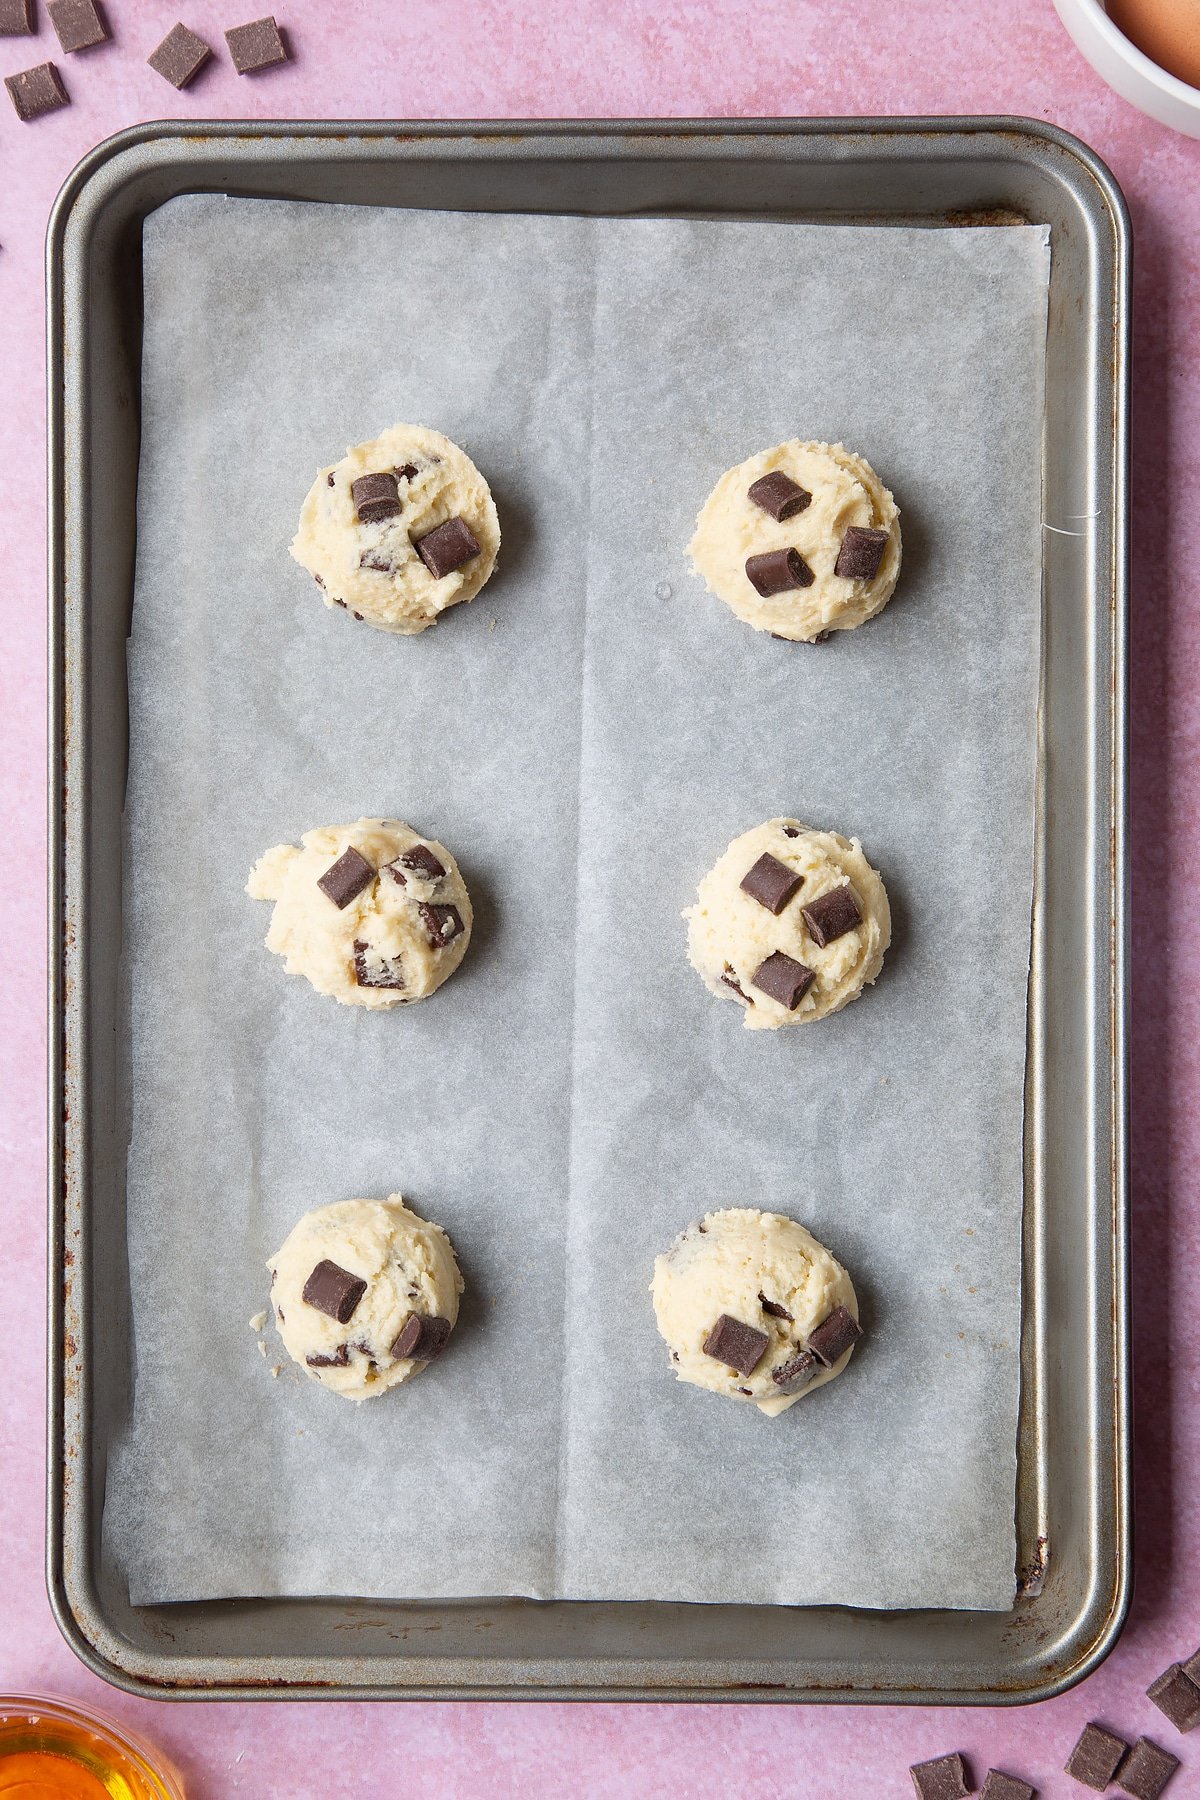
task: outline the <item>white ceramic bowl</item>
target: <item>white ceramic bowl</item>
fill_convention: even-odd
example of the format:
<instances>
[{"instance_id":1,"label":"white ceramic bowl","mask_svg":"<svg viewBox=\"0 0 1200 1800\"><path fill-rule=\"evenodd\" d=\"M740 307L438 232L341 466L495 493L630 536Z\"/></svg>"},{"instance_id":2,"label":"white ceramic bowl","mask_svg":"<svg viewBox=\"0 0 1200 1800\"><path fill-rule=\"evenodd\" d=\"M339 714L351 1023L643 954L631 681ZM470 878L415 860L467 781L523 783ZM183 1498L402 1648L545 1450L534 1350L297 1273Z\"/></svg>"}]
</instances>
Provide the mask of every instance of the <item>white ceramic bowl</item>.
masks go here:
<instances>
[{"instance_id":1,"label":"white ceramic bowl","mask_svg":"<svg viewBox=\"0 0 1200 1800\"><path fill-rule=\"evenodd\" d=\"M1108 85L1144 113L1189 136L1200 137L1200 91L1162 69L1124 37L1107 14L1101 0L1054 0L1055 7L1066 29L1085 58Z\"/></svg>"}]
</instances>

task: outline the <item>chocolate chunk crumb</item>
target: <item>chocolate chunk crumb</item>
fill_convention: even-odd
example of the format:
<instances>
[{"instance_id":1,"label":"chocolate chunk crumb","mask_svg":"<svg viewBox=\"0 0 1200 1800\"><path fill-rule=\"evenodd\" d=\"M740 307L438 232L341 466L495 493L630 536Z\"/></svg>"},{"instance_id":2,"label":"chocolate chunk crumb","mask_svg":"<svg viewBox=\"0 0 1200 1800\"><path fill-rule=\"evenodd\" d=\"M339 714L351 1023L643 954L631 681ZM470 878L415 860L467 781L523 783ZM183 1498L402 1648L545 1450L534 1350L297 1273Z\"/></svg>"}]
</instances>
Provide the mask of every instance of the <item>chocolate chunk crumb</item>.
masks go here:
<instances>
[{"instance_id":1,"label":"chocolate chunk crumb","mask_svg":"<svg viewBox=\"0 0 1200 1800\"><path fill-rule=\"evenodd\" d=\"M912 1766L909 1772L919 1800L962 1800L972 1792L963 1758L959 1753L952 1753Z\"/></svg>"},{"instance_id":2,"label":"chocolate chunk crumb","mask_svg":"<svg viewBox=\"0 0 1200 1800\"><path fill-rule=\"evenodd\" d=\"M404 479L410 481L416 477L419 471L416 464L408 463L394 470L398 479Z\"/></svg>"},{"instance_id":3,"label":"chocolate chunk crumb","mask_svg":"<svg viewBox=\"0 0 1200 1800\"><path fill-rule=\"evenodd\" d=\"M435 1359L444 1349L453 1329L450 1322L438 1316L427 1317L411 1313L392 1346L391 1355L394 1360L410 1358L427 1362Z\"/></svg>"},{"instance_id":4,"label":"chocolate chunk crumb","mask_svg":"<svg viewBox=\"0 0 1200 1800\"><path fill-rule=\"evenodd\" d=\"M34 11L35 0L0 0L0 37L9 36L32 35L36 30Z\"/></svg>"},{"instance_id":5,"label":"chocolate chunk crumb","mask_svg":"<svg viewBox=\"0 0 1200 1800\"><path fill-rule=\"evenodd\" d=\"M317 885L341 911L374 880L375 872L371 865L352 845L319 877Z\"/></svg>"},{"instance_id":6,"label":"chocolate chunk crumb","mask_svg":"<svg viewBox=\"0 0 1200 1800\"><path fill-rule=\"evenodd\" d=\"M795 839L801 835L799 829L790 825L785 825L782 827L783 835L791 839Z\"/></svg>"},{"instance_id":7,"label":"chocolate chunk crumb","mask_svg":"<svg viewBox=\"0 0 1200 1800\"><path fill-rule=\"evenodd\" d=\"M888 541L888 532L883 530L850 526L845 532L834 569L836 575L853 579L870 579L877 573Z\"/></svg>"},{"instance_id":8,"label":"chocolate chunk crumb","mask_svg":"<svg viewBox=\"0 0 1200 1800\"><path fill-rule=\"evenodd\" d=\"M1031 1784L996 1769L990 1769L985 1777L984 1784L980 1792L980 1800L1036 1800L1036 1791Z\"/></svg>"},{"instance_id":9,"label":"chocolate chunk crumb","mask_svg":"<svg viewBox=\"0 0 1200 1800\"><path fill-rule=\"evenodd\" d=\"M730 1367L743 1376L749 1376L761 1360L770 1342L769 1335L727 1314L721 1314L702 1344L704 1353Z\"/></svg>"},{"instance_id":10,"label":"chocolate chunk crumb","mask_svg":"<svg viewBox=\"0 0 1200 1800\"><path fill-rule=\"evenodd\" d=\"M402 959L398 956L388 958L372 948L366 941L355 939L353 943L353 954L355 981L358 986L366 988L400 990L406 987Z\"/></svg>"},{"instance_id":11,"label":"chocolate chunk crumb","mask_svg":"<svg viewBox=\"0 0 1200 1800\"><path fill-rule=\"evenodd\" d=\"M856 896L849 883L830 890L802 907L801 912L814 943L823 948L862 923L862 913Z\"/></svg>"},{"instance_id":12,"label":"chocolate chunk crumb","mask_svg":"<svg viewBox=\"0 0 1200 1800\"><path fill-rule=\"evenodd\" d=\"M348 1346L344 1344L337 1347L336 1351L329 1355L318 1354L306 1355L305 1361L308 1366L316 1368L329 1367L345 1367L349 1365L349 1357Z\"/></svg>"},{"instance_id":13,"label":"chocolate chunk crumb","mask_svg":"<svg viewBox=\"0 0 1200 1800\"><path fill-rule=\"evenodd\" d=\"M325 1258L314 1268L301 1292L303 1301L343 1324L349 1321L366 1291L366 1281Z\"/></svg>"},{"instance_id":14,"label":"chocolate chunk crumb","mask_svg":"<svg viewBox=\"0 0 1200 1800\"><path fill-rule=\"evenodd\" d=\"M760 965L751 979L752 984L789 1010L795 1010L815 978L815 972L783 952L777 950Z\"/></svg>"},{"instance_id":15,"label":"chocolate chunk crumb","mask_svg":"<svg viewBox=\"0 0 1200 1800\"><path fill-rule=\"evenodd\" d=\"M335 475L332 471L327 474L327 485L331 488L335 486Z\"/></svg>"},{"instance_id":16,"label":"chocolate chunk crumb","mask_svg":"<svg viewBox=\"0 0 1200 1800\"><path fill-rule=\"evenodd\" d=\"M1181 1665L1177 1663L1170 1666L1146 1691L1148 1697L1182 1733L1188 1733L1200 1723L1200 1689Z\"/></svg>"},{"instance_id":17,"label":"chocolate chunk crumb","mask_svg":"<svg viewBox=\"0 0 1200 1800\"><path fill-rule=\"evenodd\" d=\"M749 499L776 521L782 522L798 514L810 504L812 496L782 471L775 471L763 476L751 484L747 491Z\"/></svg>"},{"instance_id":18,"label":"chocolate chunk crumb","mask_svg":"<svg viewBox=\"0 0 1200 1800\"><path fill-rule=\"evenodd\" d=\"M372 549L363 552L360 556L359 567L366 570L393 575L396 571L396 566L392 558L380 549Z\"/></svg>"},{"instance_id":19,"label":"chocolate chunk crumb","mask_svg":"<svg viewBox=\"0 0 1200 1800\"><path fill-rule=\"evenodd\" d=\"M55 65L48 62L4 79L16 113L23 122L30 122L70 103L68 95Z\"/></svg>"},{"instance_id":20,"label":"chocolate chunk crumb","mask_svg":"<svg viewBox=\"0 0 1200 1800\"><path fill-rule=\"evenodd\" d=\"M464 929L463 919L454 905L438 905L419 901L418 908L430 945L436 949L444 947L454 940Z\"/></svg>"},{"instance_id":21,"label":"chocolate chunk crumb","mask_svg":"<svg viewBox=\"0 0 1200 1800\"><path fill-rule=\"evenodd\" d=\"M447 871L441 862L427 845L417 843L401 853L395 860L403 868L428 881L434 882L444 877Z\"/></svg>"},{"instance_id":22,"label":"chocolate chunk crumb","mask_svg":"<svg viewBox=\"0 0 1200 1800\"><path fill-rule=\"evenodd\" d=\"M49 0L48 13L64 54L69 54L93 47L108 40L111 35L104 17L96 0Z\"/></svg>"},{"instance_id":23,"label":"chocolate chunk crumb","mask_svg":"<svg viewBox=\"0 0 1200 1800\"><path fill-rule=\"evenodd\" d=\"M454 517L414 542L414 548L436 579L440 579L453 572L480 553L481 547L467 523L460 517Z\"/></svg>"},{"instance_id":24,"label":"chocolate chunk crumb","mask_svg":"<svg viewBox=\"0 0 1200 1800\"><path fill-rule=\"evenodd\" d=\"M1115 1777L1117 1785L1136 1800L1157 1800L1180 1765L1179 1759L1143 1736L1138 1739L1119 1767Z\"/></svg>"},{"instance_id":25,"label":"chocolate chunk crumb","mask_svg":"<svg viewBox=\"0 0 1200 1800\"><path fill-rule=\"evenodd\" d=\"M761 597L770 597L781 592L805 588L813 584L814 578L813 572L796 549L788 548L756 555L747 559L745 565L746 575Z\"/></svg>"},{"instance_id":26,"label":"chocolate chunk crumb","mask_svg":"<svg viewBox=\"0 0 1200 1800\"><path fill-rule=\"evenodd\" d=\"M148 59L149 65L178 90L183 90L193 81L212 55L210 45L182 24L178 23ZM328 479L333 486L332 473Z\"/></svg>"},{"instance_id":27,"label":"chocolate chunk crumb","mask_svg":"<svg viewBox=\"0 0 1200 1800\"><path fill-rule=\"evenodd\" d=\"M728 987L745 1003L750 1006L754 1004L753 999L744 992L731 967L727 965L726 970L720 977L721 982Z\"/></svg>"},{"instance_id":28,"label":"chocolate chunk crumb","mask_svg":"<svg viewBox=\"0 0 1200 1800\"><path fill-rule=\"evenodd\" d=\"M289 60L289 52L273 16L269 16L224 31L230 54L239 75L256 73Z\"/></svg>"},{"instance_id":29,"label":"chocolate chunk crumb","mask_svg":"<svg viewBox=\"0 0 1200 1800\"><path fill-rule=\"evenodd\" d=\"M1065 1772L1078 1782L1099 1792L1104 1792L1129 1747L1121 1738L1094 1723L1089 1723L1085 1727L1065 1766Z\"/></svg>"},{"instance_id":30,"label":"chocolate chunk crumb","mask_svg":"<svg viewBox=\"0 0 1200 1800\"><path fill-rule=\"evenodd\" d=\"M758 1298L764 1312L773 1317L793 1322L793 1315L778 1302L769 1299L759 1290Z\"/></svg>"},{"instance_id":31,"label":"chocolate chunk crumb","mask_svg":"<svg viewBox=\"0 0 1200 1800\"><path fill-rule=\"evenodd\" d=\"M807 1347L827 1367L832 1367L863 1334L858 1322L844 1305L840 1305L817 1326L808 1339Z\"/></svg>"},{"instance_id":32,"label":"chocolate chunk crumb","mask_svg":"<svg viewBox=\"0 0 1200 1800\"><path fill-rule=\"evenodd\" d=\"M811 1351L804 1350L772 1370L772 1381L785 1394L795 1393L810 1384L820 1370L818 1360Z\"/></svg>"},{"instance_id":33,"label":"chocolate chunk crumb","mask_svg":"<svg viewBox=\"0 0 1200 1800\"><path fill-rule=\"evenodd\" d=\"M742 890L777 917L803 884L804 876L769 853L765 851L743 877L739 885Z\"/></svg>"},{"instance_id":34,"label":"chocolate chunk crumb","mask_svg":"<svg viewBox=\"0 0 1200 1800\"><path fill-rule=\"evenodd\" d=\"M359 522L370 523L382 521L400 513L402 506L394 473L386 471L364 475L351 482L351 494Z\"/></svg>"}]
</instances>

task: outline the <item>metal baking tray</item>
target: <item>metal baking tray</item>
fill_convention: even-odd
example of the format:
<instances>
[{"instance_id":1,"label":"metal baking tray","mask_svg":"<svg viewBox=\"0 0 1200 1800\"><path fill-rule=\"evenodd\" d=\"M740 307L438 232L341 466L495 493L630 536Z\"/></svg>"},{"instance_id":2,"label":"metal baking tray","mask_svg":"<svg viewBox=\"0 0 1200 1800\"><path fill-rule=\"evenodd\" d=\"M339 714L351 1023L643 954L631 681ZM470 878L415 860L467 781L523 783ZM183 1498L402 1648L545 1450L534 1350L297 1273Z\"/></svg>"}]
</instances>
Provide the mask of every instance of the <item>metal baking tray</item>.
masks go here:
<instances>
[{"instance_id":1,"label":"metal baking tray","mask_svg":"<svg viewBox=\"0 0 1200 1800\"><path fill-rule=\"evenodd\" d=\"M590 123L158 123L131 129L97 148L66 182L49 227L51 1043L48 1585L58 1623L79 1656L103 1677L134 1692L163 1697L555 1697L985 1703L1032 1701L1071 1686L1102 1660L1121 1630L1130 1590L1127 1142L1126 761L1129 229L1123 198L1101 161L1060 129L1015 118ZM134 565L139 429L142 219L173 195L205 191L384 206L629 215L693 215L936 225L1047 222L1052 229L1044 473L1044 544L1041 747L1026 1101L1024 1297L1017 1506L1021 1591L1010 1613L537 1601L244 1600L134 1607L100 1550L107 1449L129 1406L129 1306L124 1191L128 1109L119 1046L123 804L128 746L126 655Z\"/></svg>"}]
</instances>

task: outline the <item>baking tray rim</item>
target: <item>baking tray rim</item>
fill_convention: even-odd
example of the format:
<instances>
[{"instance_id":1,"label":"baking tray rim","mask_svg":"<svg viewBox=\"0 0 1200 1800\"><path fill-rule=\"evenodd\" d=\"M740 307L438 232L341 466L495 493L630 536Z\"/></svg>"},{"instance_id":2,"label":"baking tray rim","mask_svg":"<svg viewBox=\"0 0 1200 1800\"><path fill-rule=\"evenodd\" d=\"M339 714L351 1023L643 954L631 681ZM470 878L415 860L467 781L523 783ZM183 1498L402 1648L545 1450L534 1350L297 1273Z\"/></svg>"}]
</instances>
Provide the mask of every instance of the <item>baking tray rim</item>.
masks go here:
<instances>
[{"instance_id":1,"label":"baking tray rim","mask_svg":"<svg viewBox=\"0 0 1200 1800\"><path fill-rule=\"evenodd\" d=\"M1125 197L1101 157L1074 135L1046 121L1010 114L885 117L411 120L158 120L130 127L97 144L67 177L52 209L47 234L49 688L49 1138L50 1235L47 1384L48 1444L46 1582L53 1616L74 1653L101 1678L136 1695L164 1698L486 1698L990 1705L1028 1703L1061 1694L1093 1671L1111 1651L1126 1621L1132 1593L1132 1452L1130 1424L1128 1078L1128 707L1127 703L1128 535L1128 355L1131 231ZM1098 188L1111 223L1114 314L1111 351L1113 522L1109 599L1111 709L1106 736L1110 752L1109 937L1109 1063L1113 1382L1113 1501L1116 1569L1110 1604L1087 1649L1071 1667L1016 1689L864 1689L747 1682L730 1686L562 1681L531 1686L512 1679L390 1685L286 1678L230 1681L227 1675L163 1682L121 1666L118 1635L95 1605L96 1629L89 1637L74 1603L63 1557L63 1528L68 1508L65 1434L64 1271L66 1193L64 1144L66 984L61 869L66 843L63 635L65 594L62 468L65 451L64 243L73 211L108 165L131 149L169 144L309 142L313 149L355 143L438 144L582 140L585 145L670 139L687 152L708 139L841 139L880 151L888 140L986 138L1016 157L1032 140L1064 152ZM596 1675L606 1662L625 1668L631 1657L594 1659ZM284 1655L270 1658L278 1669L306 1659ZM454 1657L453 1669L493 1660ZM85 1584L96 1602L91 1564Z\"/></svg>"}]
</instances>

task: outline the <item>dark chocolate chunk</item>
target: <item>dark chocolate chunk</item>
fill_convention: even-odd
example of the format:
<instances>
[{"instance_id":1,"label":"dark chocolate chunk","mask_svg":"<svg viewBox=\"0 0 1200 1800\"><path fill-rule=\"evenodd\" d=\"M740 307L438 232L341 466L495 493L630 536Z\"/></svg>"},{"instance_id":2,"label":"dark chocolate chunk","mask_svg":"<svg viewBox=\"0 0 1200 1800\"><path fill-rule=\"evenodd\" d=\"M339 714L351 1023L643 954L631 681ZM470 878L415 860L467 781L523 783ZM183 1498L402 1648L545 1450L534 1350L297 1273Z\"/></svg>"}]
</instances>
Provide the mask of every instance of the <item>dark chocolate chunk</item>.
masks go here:
<instances>
[{"instance_id":1,"label":"dark chocolate chunk","mask_svg":"<svg viewBox=\"0 0 1200 1800\"><path fill-rule=\"evenodd\" d=\"M962 1756L957 1753L951 1753L910 1767L910 1775L919 1800L962 1800L972 1792Z\"/></svg>"},{"instance_id":2,"label":"dark chocolate chunk","mask_svg":"<svg viewBox=\"0 0 1200 1800\"><path fill-rule=\"evenodd\" d=\"M96 0L48 0L48 14L64 53L69 54L92 47L108 40L111 34Z\"/></svg>"},{"instance_id":3,"label":"dark chocolate chunk","mask_svg":"<svg viewBox=\"0 0 1200 1800\"><path fill-rule=\"evenodd\" d=\"M728 987L744 1002L748 1005L753 1006L753 999L745 993L731 967L727 967L726 971L720 976L721 982Z\"/></svg>"},{"instance_id":4,"label":"dark chocolate chunk","mask_svg":"<svg viewBox=\"0 0 1200 1800\"><path fill-rule=\"evenodd\" d=\"M318 880L317 885L339 909L343 909L367 887L374 878L375 872L371 864L351 845Z\"/></svg>"},{"instance_id":5,"label":"dark chocolate chunk","mask_svg":"<svg viewBox=\"0 0 1200 1800\"><path fill-rule=\"evenodd\" d=\"M721 1314L711 1329L702 1346L704 1353L734 1369L743 1376L749 1376L757 1366L770 1343L769 1335L727 1314Z\"/></svg>"},{"instance_id":6,"label":"dark chocolate chunk","mask_svg":"<svg viewBox=\"0 0 1200 1800\"><path fill-rule=\"evenodd\" d=\"M9 36L30 35L36 32L36 23L34 13L34 0L0 0L0 37Z\"/></svg>"},{"instance_id":7,"label":"dark chocolate chunk","mask_svg":"<svg viewBox=\"0 0 1200 1800\"><path fill-rule=\"evenodd\" d=\"M752 984L790 1010L795 1010L816 977L814 971L781 951L775 951L760 965L751 979Z\"/></svg>"},{"instance_id":8,"label":"dark chocolate chunk","mask_svg":"<svg viewBox=\"0 0 1200 1800\"><path fill-rule=\"evenodd\" d=\"M1183 1733L1188 1733L1200 1723L1200 1688L1185 1671L1181 1663L1172 1664L1146 1691L1147 1696L1171 1721Z\"/></svg>"},{"instance_id":9,"label":"dark chocolate chunk","mask_svg":"<svg viewBox=\"0 0 1200 1800\"><path fill-rule=\"evenodd\" d=\"M344 1344L337 1347L335 1352L328 1355L318 1354L306 1356L305 1360L307 1365L314 1368L333 1367L345 1367L349 1365L349 1353L348 1346Z\"/></svg>"},{"instance_id":10,"label":"dark chocolate chunk","mask_svg":"<svg viewBox=\"0 0 1200 1800\"><path fill-rule=\"evenodd\" d=\"M451 1323L442 1317L427 1317L411 1313L390 1349L393 1360L409 1358L431 1362L444 1349L452 1331Z\"/></svg>"},{"instance_id":11,"label":"dark chocolate chunk","mask_svg":"<svg viewBox=\"0 0 1200 1800\"><path fill-rule=\"evenodd\" d=\"M212 56L210 45L181 23L178 23L148 59L149 65L178 90L185 89L195 78ZM332 486L332 474L329 479Z\"/></svg>"},{"instance_id":12,"label":"dark chocolate chunk","mask_svg":"<svg viewBox=\"0 0 1200 1800\"><path fill-rule=\"evenodd\" d=\"M1181 1664L1185 1674L1200 1688L1200 1649L1192 1656Z\"/></svg>"},{"instance_id":13,"label":"dark chocolate chunk","mask_svg":"<svg viewBox=\"0 0 1200 1800\"><path fill-rule=\"evenodd\" d=\"M437 881L447 873L446 869L429 847L423 844L416 844L401 853L395 860L400 866L427 881ZM389 865L390 870L395 865Z\"/></svg>"},{"instance_id":14,"label":"dark chocolate chunk","mask_svg":"<svg viewBox=\"0 0 1200 1800\"><path fill-rule=\"evenodd\" d=\"M1129 1747L1125 1741L1094 1723L1088 1723L1085 1727L1065 1766L1065 1772L1078 1782L1099 1792L1104 1792Z\"/></svg>"},{"instance_id":15,"label":"dark chocolate chunk","mask_svg":"<svg viewBox=\"0 0 1200 1800\"><path fill-rule=\"evenodd\" d=\"M810 504L812 496L782 471L775 471L764 476L752 483L748 489L748 497L774 520L782 522L798 514Z\"/></svg>"},{"instance_id":16,"label":"dark chocolate chunk","mask_svg":"<svg viewBox=\"0 0 1200 1800\"><path fill-rule=\"evenodd\" d=\"M366 1291L367 1282L327 1259L321 1261L312 1271L302 1291L302 1297L305 1302L343 1324L349 1321Z\"/></svg>"},{"instance_id":17,"label":"dark chocolate chunk","mask_svg":"<svg viewBox=\"0 0 1200 1800\"><path fill-rule=\"evenodd\" d=\"M258 72L289 60L289 53L273 16L267 17L224 31L230 54L239 75Z\"/></svg>"},{"instance_id":18,"label":"dark chocolate chunk","mask_svg":"<svg viewBox=\"0 0 1200 1800\"><path fill-rule=\"evenodd\" d=\"M396 570L396 565L393 559L383 551L379 549L371 549L361 553L359 561L359 567L366 570L388 574L394 574Z\"/></svg>"},{"instance_id":19,"label":"dark chocolate chunk","mask_svg":"<svg viewBox=\"0 0 1200 1800\"><path fill-rule=\"evenodd\" d=\"M772 1381L783 1393L794 1393L807 1386L821 1369L817 1359L808 1349L787 1360L772 1371Z\"/></svg>"},{"instance_id":20,"label":"dark chocolate chunk","mask_svg":"<svg viewBox=\"0 0 1200 1800\"><path fill-rule=\"evenodd\" d=\"M773 1317L793 1322L793 1315L779 1303L769 1299L760 1291L758 1297L764 1312Z\"/></svg>"},{"instance_id":21,"label":"dark chocolate chunk","mask_svg":"<svg viewBox=\"0 0 1200 1800\"><path fill-rule=\"evenodd\" d=\"M4 79L16 113L22 121L28 122L69 104L69 98L57 69L52 63L45 63Z\"/></svg>"},{"instance_id":22,"label":"dark chocolate chunk","mask_svg":"<svg viewBox=\"0 0 1200 1800\"><path fill-rule=\"evenodd\" d=\"M741 880L739 888L774 915L778 916L803 884L804 876L769 853L764 852Z\"/></svg>"},{"instance_id":23,"label":"dark chocolate chunk","mask_svg":"<svg viewBox=\"0 0 1200 1800\"><path fill-rule=\"evenodd\" d=\"M829 631L823 631L808 639L799 639L787 637L782 634L773 632L769 634L774 640L805 646L814 646L825 642L830 635Z\"/></svg>"},{"instance_id":24,"label":"dark chocolate chunk","mask_svg":"<svg viewBox=\"0 0 1200 1800\"><path fill-rule=\"evenodd\" d=\"M416 477L419 472L417 466L411 463L408 463L394 470L398 479L404 479L410 481Z\"/></svg>"},{"instance_id":25,"label":"dark chocolate chunk","mask_svg":"<svg viewBox=\"0 0 1200 1800\"><path fill-rule=\"evenodd\" d=\"M800 836L800 829L791 825L784 825L782 829L785 836L791 839L794 839Z\"/></svg>"},{"instance_id":26,"label":"dark chocolate chunk","mask_svg":"<svg viewBox=\"0 0 1200 1800\"><path fill-rule=\"evenodd\" d=\"M810 1335L807 1346L826 1367L832 1367L862 1335L861 1328L853 1316L844 1305L839 1305Z\"/></svg>"},{"instance_id":27,"label":"dark chocolate chunk","mask_svg":"<svg viewBox=\"0 0 1200 1800\"><path fill-rule=\"evenodd\" d=\"M464 929L463 919L454 905L439 905L418 901L418 909L430 943L434 949L444 947L454 940Z\"/></svg>"},{"instance_id":28,"label":"dark chocolate chunk","mask_svg":"<svg viewBox=\"0 0 1200 1800\"><path fill-rule=\"evenodd\" d=\"M414 542L414 548L436 579L440 579L453 572L480 553L481 547L465 520L456 516Z\"/></svg>"},{"instance_id":29,"label":"dark chocolate chunk","mask_svg":"<svg viewBox=\"0 0 1200 1800\"><path fill-rule=\"evenodd\" d=\"M761 597L770 597L781 592L805 588L813 583L815 575L795 548L787 548L755 555L746 560L745 571L748 578Z\"/></svg>"},{"instance_id":30,"label":"dark chocolate chunk","mask_svg":"<svg viewBox=\"0 0 1200 1800\"><path fill-rule=\"evenodd\" d=\"M387 958L363 940L353 940L353 952L355 983L361 987L378 989L401 990L406 987L402 959L398 956Z\"/></svg>"},{"instance_id":31,"label":"dark chocolate chunk","mask_svg":"<svg viewBox=\"0 0 1200 1800\"><path fill-rule=\"evenodd\" d=\"M802 907L801 912L814 943L823 948L862 923L862 914L856 895L848 883L830 890Z\"/></svg>"},{"instance_id":32,"label":"dark chocolate chunk","mask_svg":"<svg viewBox=\"0 0 1200 1800\"><path fill-rule=\"evenodd\" d=\"M990 1769L985 1777L983 1787L980 1792L980 1800L1036 1800L1036 1790L1032 1785L1022 1779L1014 1777L996 1769Z\"/></svg>"},{"instance_id":33,"label":"dark chocolate chunk","mask_svg":"<svg viewBox=\"0 0 1200 1800\"><path fill-rule=\"evenodd\" d=\"M327 485L331 488L335 486L335 476L332 471L327 474Z\"/></svg>"},{"instance_id":34,"label":"dark chocolate chunk","mask_svg":"<svg viewBox=\"0 0 1200 1800\"><path fill-rule=\"evenodd\" d=\"M835 575L855 579L870 579L877 573L888 541L888 531L850 526L844 534L835 566Z\"/></svg>"},{"instance_id":35,"label":"dark chocolate chunk","mask_svg":"<svg viewBox=\"0 0 1200 1800\"><path fill-rule=\"evenodd\" d=\"M1136 1800L1157 1800L1180 1765L1179 1759L1143 1736L1138 1739L1118 1768L1115 1779L1117 1785Z\"/></svg>"},{"instance_id":36,"label":"dark chocolate chunk","mask_svg":"<svg viewBox=\"0 0 1200 1800\"><path fill-rule=\"evenodd\" d=\"M358 519L362 522L373 523L398 515L402 508L395 474L389 471L366 474L351 482L351 492Z\"/></svg>"}]
</instances>

